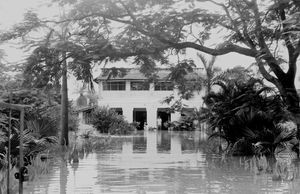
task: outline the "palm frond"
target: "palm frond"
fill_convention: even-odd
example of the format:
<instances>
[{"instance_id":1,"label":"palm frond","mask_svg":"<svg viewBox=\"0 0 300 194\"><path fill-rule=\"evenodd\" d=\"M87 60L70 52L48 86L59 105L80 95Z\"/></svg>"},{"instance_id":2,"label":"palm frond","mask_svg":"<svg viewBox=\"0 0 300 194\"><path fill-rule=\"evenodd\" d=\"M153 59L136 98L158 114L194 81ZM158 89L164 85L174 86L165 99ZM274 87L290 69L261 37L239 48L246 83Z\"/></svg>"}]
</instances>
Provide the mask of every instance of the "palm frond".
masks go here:
<instances>
[{"instance_id":1,"label":"palm frond","mask_svg":"<svg viewBox=\"0 0 300 194\"><path fill-rule=\"evenodd\" d=\"M297 137L296 136L297 131L295 130L290 131L284 130L275 138L274 143L274 144L278 144L282 142L286 142L291 140Z\"/></svg>"}]
</instances>

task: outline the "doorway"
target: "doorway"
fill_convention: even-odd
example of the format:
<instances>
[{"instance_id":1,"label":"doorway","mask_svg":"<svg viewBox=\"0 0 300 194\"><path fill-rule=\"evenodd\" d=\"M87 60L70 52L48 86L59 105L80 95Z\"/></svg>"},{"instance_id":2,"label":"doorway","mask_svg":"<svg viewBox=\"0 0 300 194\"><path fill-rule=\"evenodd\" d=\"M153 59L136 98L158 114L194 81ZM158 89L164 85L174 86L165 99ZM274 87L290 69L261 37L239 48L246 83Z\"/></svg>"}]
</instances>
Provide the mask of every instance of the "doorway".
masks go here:
<instances>
[{"instance_id":1,"label":"doorway","mask_svg":"<svg viewBox=\"0 0 300 194\"><path fill-rule=\"evenodd\" d=\"M161 125L162 123L161 128L163 130L168 130L168 127L166 123L169 123L171 119L171 115L169 109L167 108L158 108L157 111L157 118L160 117L161 119Z\"/></svg>"},{"instance_id":2,"label":"doorway","mask_svg":"<svg viewBox=\"0 0 300 194\"><path fill-rule=\"evenodd\" d=\"M139 124L137 128L139 130L144 130L144 126L147 121L147 113L146 108L134 108L133 111L133 120L134 122L138 122Z\"/></svg>"}]
</instances>

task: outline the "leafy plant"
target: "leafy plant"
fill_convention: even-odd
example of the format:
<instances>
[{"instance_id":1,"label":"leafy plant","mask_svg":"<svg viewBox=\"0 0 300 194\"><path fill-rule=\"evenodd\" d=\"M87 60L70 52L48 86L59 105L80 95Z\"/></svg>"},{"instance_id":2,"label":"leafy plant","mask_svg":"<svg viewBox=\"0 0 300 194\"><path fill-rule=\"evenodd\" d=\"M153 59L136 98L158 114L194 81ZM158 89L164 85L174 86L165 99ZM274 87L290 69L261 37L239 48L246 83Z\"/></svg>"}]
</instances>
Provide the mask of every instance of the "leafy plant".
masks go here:
<instances>
[{"instance_id":1,"label":"leafy plant","mask_svg":"<svg viewBox=\"0 0 300 194\"><path fill-rule=\"evenodd\" d=\"M32 128L28 128L28 125L27 127L23 133L23 144L24 158L25 164L29 164L31 160L36 157L37 154L42 152L49 148L52 144L56 144L58 139L54 136L38 136L34 133ZM18 162L19 153L20 137L19 124L17 123L13 125L12 124L11 131L10 141L11 149L10 155L13 166L14 164L15 166ZM7 153L8 141L8 118L3 117L2 122L1 128L2 135L0 141L0 153L2 157L0 157L1 162L0 163L0 170L5 164L7 165L5 162Z\"/></svg>"},{"instance_id":2,"label":"leafy plant","mask_svg":"<svg viewBox=\"0 0 300 194\"><path fill-rule=\"evenodd\" d=\"M211 112L207 112L208 120L214 132L210 137L218 136L226 140L229 146L227 150L232 154L239 155L259 154L262 155L271 155L275 153L276 148L281 148L288 142L294 140L296 133L295 131L286 131L278 126L277 124L283 121L290 119L291 117L279 95L270 93L273 89L264 86L260 80L255 79L251 79L247 82L223 82L221 81L214 83L222 88L218 93L212 92L205 97L205 103L211 108Z\"/></svg>"}]
</instances>

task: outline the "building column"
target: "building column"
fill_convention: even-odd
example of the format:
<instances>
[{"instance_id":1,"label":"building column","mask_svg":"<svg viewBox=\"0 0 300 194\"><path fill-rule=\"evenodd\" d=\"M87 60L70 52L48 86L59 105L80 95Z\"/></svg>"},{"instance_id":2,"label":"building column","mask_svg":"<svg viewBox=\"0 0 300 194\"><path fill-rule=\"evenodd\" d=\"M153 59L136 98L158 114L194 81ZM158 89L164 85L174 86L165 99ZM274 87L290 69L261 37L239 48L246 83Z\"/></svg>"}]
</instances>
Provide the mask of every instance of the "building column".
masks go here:
<instances>
[{"instance_id":1,"label":"building column","mask_svg":"<svg viewBox=\"0 0 300 194\"><path fill-rule=\"evenodd\" d=\"M181 113L179 112L173 112L175 113L171 113L171 122L176 121L178 121L180 119L181 115Z\"/></svg>"},{"instance_id":2,"label":"building column","mask_svg":"<svg viewBox=\"0 0 300 194\"><path fill-rule=\"evenodd\" d=\"M127 80L125 83L125 91L130 91L131 89L130 81Z\"/></svg>"},{"instance_id":3,"label":"building column","mask_svg":"<svg viewBox=\"0 0 300 194\"><path fill-rule=\"evenodd\" d=\"M130 108L126 107L123 107L122 109L123 111L123 115L126 121L128 121L130 123L134 122L133 121L133 108L129 107Z\"/></svg>"},{"instance_id":4,"label":"building column","mask_svg":"<svg viewBox=\"0 0 300 194\"><path fill-rule=\"evenodd\" d=\"M148 127L152 127L156 128L157 127L156 125L157 109L153 107L147 107L147 121Z\"/></svg>"},{"instance_id":5,"label":"building column","mask_svg":"<svg viewBox=\"0 0 300 194\"><path fill-rule=\"evenodd\" d=\"M153 92L154 90L154 83L152 81L149 85L149 91Z\"/></svg>"},{"instance_id":6,"label":"building column","mask_svg":"<svg viewBox=\"0 0 300 194\"><path fill-rule=\"evenodd\" d=\"M102 98L103 100L102 95L103 87L103 83L101 80L98 85L98 98L97 103L99 106L99 102Z\"/></svg>"}]
</instances>

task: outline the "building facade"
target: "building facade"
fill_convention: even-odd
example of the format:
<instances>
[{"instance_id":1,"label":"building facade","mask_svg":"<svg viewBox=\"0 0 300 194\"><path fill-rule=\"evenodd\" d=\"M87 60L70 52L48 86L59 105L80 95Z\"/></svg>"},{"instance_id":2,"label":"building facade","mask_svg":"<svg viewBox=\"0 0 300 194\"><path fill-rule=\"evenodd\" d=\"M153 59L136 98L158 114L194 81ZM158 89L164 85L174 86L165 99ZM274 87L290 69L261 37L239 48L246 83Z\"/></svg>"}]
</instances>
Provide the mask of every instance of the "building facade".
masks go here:
<instances>
[{"instance_id":1,"label":"building facade","mask_svg":"<svg viewBox=\"0 0 300 194\"><path fill-rule=\"evenodd\" d=\"M164 128L164 123L179 120L181 116L181 112L170 113L169 109L172 103L168 104L162 101L168 96L173 95L176 100L178 97L178 91L172 82L167 80L170 70L166 69L160 69L157 73L156 82L149 82L147 78L137 69L125 69L126 73L123 75L112 76L108 74L103 73L94 80L98 85L98 106L107 106L110 108L123 115L128 122L140 122L140 129L143 129L143 126L152 127L156 128L160 119L162 127ZM186 109L190 109L199 108L203 103L204 90L199 92L195 92L194 97L188 100L182 102L186 105ZM202 76L200 68L193 73L192 77Z\"/></svg>"}]
</instances>

